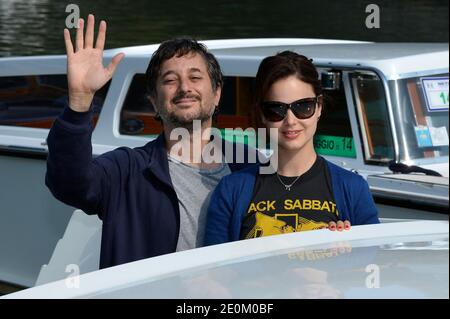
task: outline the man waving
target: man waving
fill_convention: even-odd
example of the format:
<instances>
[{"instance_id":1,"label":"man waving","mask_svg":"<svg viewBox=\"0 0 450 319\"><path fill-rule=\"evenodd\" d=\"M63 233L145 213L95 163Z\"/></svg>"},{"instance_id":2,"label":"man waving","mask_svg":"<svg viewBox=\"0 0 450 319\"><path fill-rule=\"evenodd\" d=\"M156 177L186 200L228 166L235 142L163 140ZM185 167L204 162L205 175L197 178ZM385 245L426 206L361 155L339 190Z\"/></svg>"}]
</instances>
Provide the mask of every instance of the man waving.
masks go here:
<instances>
[{"instance_id":1,"label":"man waving","mask_svg":"<svg viewBox=\"0 0 450 319\"><path fill-rule=\"evenodd\" d=\"M93 159L91 137L93 129L91 104L95 93L111 79L124 54L116 54L107 68L103 66L103 52L106 35L106 21L100 23L97 39L94 47L94 16L89 14L85 36L83 19L77 31L74 49L68 29L64 30L68 67L69 104L55 122L48 136L49 154L47 164L46 184L56 198L89 214L97 214L103 222L100 267L102 268L200 246L203 240L205 217L210 195L221 178L231 172L247 166L234 161L210 163L196 157L211 141L210 137L194 142L194 136L209 130L212 124L212 119L220 99L223 82L220 67L216 59L202 44L190 39L175 39L164 42L153 55L146 72L149 96L163 123L163 133L156 139L139 148L122 147ZM170 139L171 132L178 127L185 128L190 136L187 155L170 151L177 142ZM196 120L200 125L192 125Z\"/></svg>"}]
</instances>

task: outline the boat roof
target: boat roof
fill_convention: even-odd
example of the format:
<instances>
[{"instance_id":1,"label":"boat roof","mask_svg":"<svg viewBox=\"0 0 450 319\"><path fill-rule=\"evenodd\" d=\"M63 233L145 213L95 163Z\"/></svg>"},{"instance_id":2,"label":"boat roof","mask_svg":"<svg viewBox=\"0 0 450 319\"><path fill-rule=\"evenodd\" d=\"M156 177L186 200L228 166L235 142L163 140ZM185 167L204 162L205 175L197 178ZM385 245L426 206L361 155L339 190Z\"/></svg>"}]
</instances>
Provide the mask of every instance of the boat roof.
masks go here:
<instances>
[{"instance_id":1,"label":"boat roof","mask_svg":"<svg viewBox=\"0 0 450 319\"><path fill-rule=\"evenodd\" d=\"M325 44L321 43L320 44L267 46L236 48L213 49L216 54L223 56L237 55L245 57L258 57L262 58L286 50L291 50L309 57L314 57L317 59L342 60L361 61L372 61L389 60L413 56L444 52L448 52L449 48L447 43L329 43Z\"/></svg>"},{"instance_id":2,"label":"boat roof","mask_svg":"<svg viewBox=\"0 0 450 319\"><path fill-rule=\"evenodd\" d=\"M285 50L291 50L302 54L312 59L316 65L333 67L357 69L373 69L389 80L393 80L418 76L448 73L449 67L449 43L380 43L346 40L318 39L299 39L240 39L199 41L207 46L210 51L216 55L226 75L247 76L255 76L258 66L263 58ZM44 67L57 69L64 68L66 64L65 55L49 56L17 57L0 58L0 69L7 74L17 74L19 68L23 72L36 69L41 71ZM139 60L136 72L145 72L149 59L160 44L147 45L110 49L104 52L105 59L109 60L116 54L120 52L125 53L125 61ZM55 63L59 63L57 67Z\"/></svg>"},{"instance_id":3,"label":"boat roof","mask_svg":"<svg viewBox=\"0 0 450 319\"><path fill-rule=\"evenodd\" d=\"M291 50L313 59L317 65L346 66L353 68L370 68L377 69L388 79L395 79L421 75L426 72L437 73L448 73L449 63L449 43L380 43L346 40L314 39L237 39L235 40L223 40L201 41L221 60L238 60L251 61L259 63L263 58L285 50ZM107 52L111 54L122 52L129 56L147 56L156 50L159 45L152 45L115 49Z\"/></svg>"},{"instance_id":4,"label":"boat roof","mask_svg":"<svg viewBox=\"0 0 450 319\"><path fill-rule=\"evenodd\" d=\"M371 42L348 40L326 39L298 38L258 38L252 39L249 38L245 39L234 39L212 40L198 40L202 43L210 50L230 49L251 48L263 47L270 48L282 46L314 45L315 44L337 44L354 43L352 44L361 43L369 43ZM149 44L151 45L146 45L126 47L105 50L105 53L111 53L115 54L121 52L125 53L127 55L147 55L153 53L158 48L159 44Z\"/></svg>"}]
</instances>

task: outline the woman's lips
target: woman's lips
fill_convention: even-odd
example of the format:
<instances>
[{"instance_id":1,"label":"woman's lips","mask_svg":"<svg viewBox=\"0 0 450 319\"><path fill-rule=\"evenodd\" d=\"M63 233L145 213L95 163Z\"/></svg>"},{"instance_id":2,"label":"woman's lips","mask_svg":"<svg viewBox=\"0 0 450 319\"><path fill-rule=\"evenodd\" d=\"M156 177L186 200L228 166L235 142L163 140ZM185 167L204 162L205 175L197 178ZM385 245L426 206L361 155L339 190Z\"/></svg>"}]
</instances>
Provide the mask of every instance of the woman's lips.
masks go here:
<instances>
[{"instance_id":1,"label":"woman's lips","mask_svg":"<svg viewBox=\"0 0 450 319\"><path fill-rule=\"evenodd\" d=\"M283 136L287 139L294 139L296 138L301 134L302 130L287 130L289 131L284 131L282 132Z\"/></svg>"}]
</instances>

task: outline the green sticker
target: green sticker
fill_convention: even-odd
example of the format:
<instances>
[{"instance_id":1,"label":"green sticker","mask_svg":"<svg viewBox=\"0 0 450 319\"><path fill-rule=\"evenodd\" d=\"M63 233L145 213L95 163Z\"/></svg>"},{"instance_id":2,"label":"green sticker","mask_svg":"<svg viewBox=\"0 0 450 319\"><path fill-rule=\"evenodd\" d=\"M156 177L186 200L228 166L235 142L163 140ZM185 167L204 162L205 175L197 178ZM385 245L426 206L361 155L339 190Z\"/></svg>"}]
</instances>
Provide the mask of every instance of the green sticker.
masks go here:
<instances>
[{"instance_id":1,"label":"green sticker","mask_svg":"<svg viewBox=\"0 0 450 319\"><path fill-rule=\"evenodd\" d=\"M246 132L245 130L229 129L220 129L222 139L232 143L240 143L250 145L254 147L256 146L256 134L255 134L251 132Z\"/></svg>"},{"instance_id":2,"label":"green sticker","mask_svg":"<svg viewBox=\"0 0 450 319\"><path fill-rule=\"evenodd\" d=\"M327 155L343 157L356 158L356 153L353 138L349 137L345 137L322 135L314 135L314 146L317 153L321 155Z\"/></svg>"},{"instance_id":3,"label":"green sticker","mask_svg":"<svg viewBox=\"0 0 450 319\"><path fill-rule=\"evenodd\" d=\"M317 153L321 155L327 155L343 157L356 158L356 153L354 145L353 138L348 137L344 137L323 135L314 135L314 146ZM256 146L256 135L248 132L238 130L220 129L222 137L225 140L233 143L243 143L249 145ZM156 138L158 135L146 135L146 137L151 137Z\"/></svg>"}]
</instances>

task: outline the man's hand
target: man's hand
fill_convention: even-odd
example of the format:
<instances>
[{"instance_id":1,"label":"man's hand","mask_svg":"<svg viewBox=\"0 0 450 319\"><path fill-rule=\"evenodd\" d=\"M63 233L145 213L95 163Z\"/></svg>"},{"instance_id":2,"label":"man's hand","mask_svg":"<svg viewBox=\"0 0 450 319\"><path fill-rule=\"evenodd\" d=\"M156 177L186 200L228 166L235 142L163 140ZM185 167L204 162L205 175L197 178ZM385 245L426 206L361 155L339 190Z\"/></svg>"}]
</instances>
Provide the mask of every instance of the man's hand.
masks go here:
<instances>
[{"instance_id":1,"label":"man's hand","mask_svg":"<svg viewBox=\"0 0 450 319\"><path fill-rule=\"evenodd\" d=\"M64 35L68 64L67 71L69 94L69 105L72 110L80 112L84 112L88 111L94 96L95 92L105 85L111 78L118 64L124 56L122 52L114 56L111 63L105 68L103 65L103 53L106 35L106 22L101 20L95 47L94 46L94 31L95 21L94 17L91 13L88 17L86 36L84 39L84 20L80 18L78 28L76 34L76 45L74 50L71 39L69 30L64 28Z\"/></svg>"}]
</instances>

